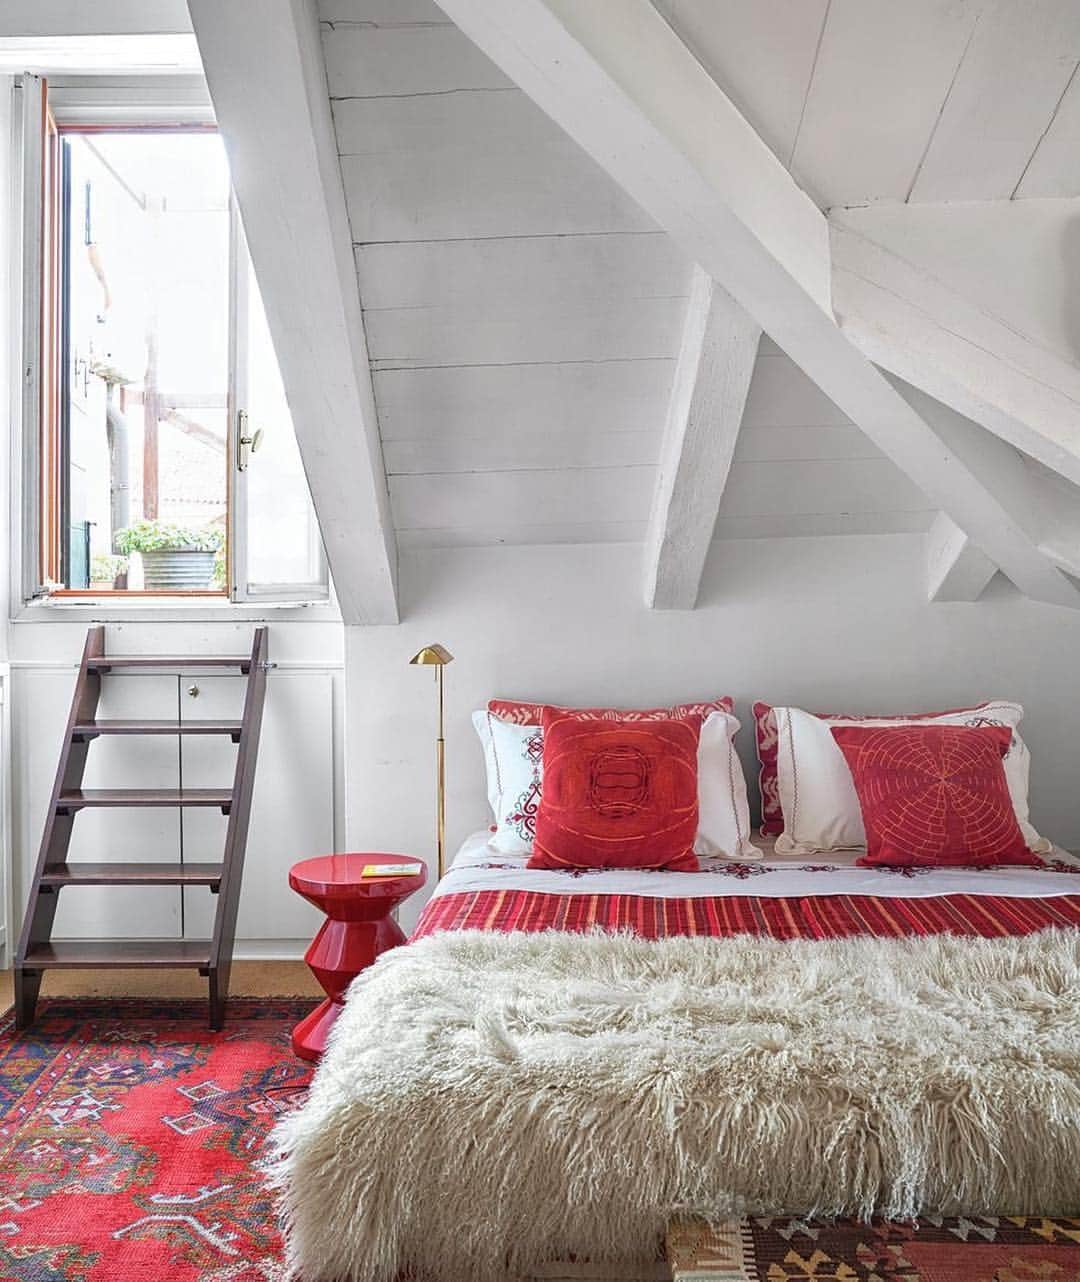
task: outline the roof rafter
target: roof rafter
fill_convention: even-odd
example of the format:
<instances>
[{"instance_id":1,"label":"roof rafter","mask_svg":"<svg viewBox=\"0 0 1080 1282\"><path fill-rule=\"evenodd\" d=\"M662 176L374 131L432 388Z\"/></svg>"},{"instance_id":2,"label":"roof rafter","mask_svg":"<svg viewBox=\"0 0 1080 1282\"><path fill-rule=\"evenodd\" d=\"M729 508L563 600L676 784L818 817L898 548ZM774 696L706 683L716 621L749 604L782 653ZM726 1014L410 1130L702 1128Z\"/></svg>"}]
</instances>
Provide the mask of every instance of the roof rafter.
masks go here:
<instances>
[{"instance_id":1,"label":"roof rafter","mask_svg":"<svg viewBox=\"0 0 1080 1282\"><path fill-rule=\"evenodd\" d=\"M1053 556L1048 556L1043 545L1047 534L1046 515L1057 506L1043 478L1034 473L1016 449L955 410L918 389L889 374L889 381L939 436L943 446L978 480L990 518L1001 527L1001 533L1030 549L1030 573L1039 591L1028 593L1038 599L1080 609L1080 595L1074 583L1062 574ZM981 563L973 551L968 554L965 572L969 572L971 585L995 562L980 548Z\"/></svg>"},{"instance_id":2,"label":"roof rafter","mask_svg":"<svg viewBox=\"0 0 1080 1282\"><path fill-rule=\"evenodd\" d=\"M841 331L832 314L829 234L826 220L648 0L439 0L440 6L477 45L651 214L691 258L712 276L863 431L1031 597L1061 605L1080 604L1080 596L956 454Z\"/></svg>"},{"instance_id":3,"label":"roof rafter","mask_svg":"<svg viewBox=\"0 0 1080 1282\"><path fill-rule=\"evenodd\" d=\"M668 410L652 513L645 546L645 604L658 609L692 609L696 604L702 573L734 454L761 333L760 327L700 268L695 268Z\"/></svg>"},{"instance_id":4,"label":"roof rafter","mask_svg":"<svg viewBox=\"0 0 1080 1282\"><path fill-rule=\"evenodd\" d=\"M396 549L354 262L314 0L190 0L190 12L218 122L229 155L231 175L295 426L296 435L345 624L397 623Z\"/></svg>"},{"instance_id":5,"label":"roof rafter","mask_svg":"<svg viewBox=\"0 0 1080 1282\"><path fill-rule=\"evenodd\" d=\"M939 513L926 537L927 596L930 601L976 602L996 573L997 567L945 513Z\"/></svg>"},{"instance_id":6,"label":"roof rafter","mask_svg":"<svg viewBox=\"0 0 1080 1282\"><path fill-rule=\"evenodd\" d=\"M1080 369L947 287L922 268L865 235L866 218L860 217L856 228L842 210L830 215L833 268L833 305L842 330L869 359L941 401L1072 481L1080 485Z\"/></svg>"}]
</instances>

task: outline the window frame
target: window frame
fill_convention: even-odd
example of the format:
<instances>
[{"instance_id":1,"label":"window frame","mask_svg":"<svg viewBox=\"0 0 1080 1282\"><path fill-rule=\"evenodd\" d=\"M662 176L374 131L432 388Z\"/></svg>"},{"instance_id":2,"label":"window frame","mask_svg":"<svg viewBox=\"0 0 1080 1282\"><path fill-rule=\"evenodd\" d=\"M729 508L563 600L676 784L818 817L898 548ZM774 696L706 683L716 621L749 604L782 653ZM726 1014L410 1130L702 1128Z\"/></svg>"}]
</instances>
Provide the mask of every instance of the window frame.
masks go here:
<instances>
[{"instance_id":1,"label":"window frame","mask_svg":"<svg viewBox=\"0 0 1080 1282\"><path fill-rule=\"evenodd\" d=\"M51 586L42 569L58 581L61 555L59 497L61 484L59 413L63 363L58 315L54 312L51 341L45 326L47 298L60 299L59 283L45 279L52 263L59 272L59 192L49 192L46 143L53 147L51 169L60 184L59 148L63 134L199 132L217 130L201 76L168 77L184 86L166 95L178 99L175 107L162 102L162 77L47 78L28 73L14 79L13 169L17 191L13 272L20 286L21 306L14 313L22 391L12 423L12 495L11 618L15 621L93 609L94 618L125 618L189 619L203 615L233 618L264 617L269 609L277 617L340 618L323 552L321 585L262 585L254 592L239 572L247 535L238 518L247 511L244 476L237 466L237 425L242 407L237 382L247 351L235 291L248 258L234 195L230 194L229 313L226 462L228 534L225 589L187 592L73 589ZM49 108L51 94L58 102L55 120ZM45 414L54 426L45 432Z\"/></svg>"},{"instance_id":2,"label":"window frame","mask_svg":"<svg viewBox=\"0 0 1080 1282\"><path fill-rule=\"evenodd\" d=\"M258 423L248 417L248 374L247 365L250 309L249 276L250 253L235 195L230 195L229 368L228 416L229 478L227 568L230 598L233 602L249 604L263 601L296 602L328 599L330 590L326 557L320 541L318 557L319 579L318 584L254 583L248 578L248 540L250 531L248 485L252 463L250 457L245 468L240 467L240 436L259 427Z\"/></svg>"}]
</instances>

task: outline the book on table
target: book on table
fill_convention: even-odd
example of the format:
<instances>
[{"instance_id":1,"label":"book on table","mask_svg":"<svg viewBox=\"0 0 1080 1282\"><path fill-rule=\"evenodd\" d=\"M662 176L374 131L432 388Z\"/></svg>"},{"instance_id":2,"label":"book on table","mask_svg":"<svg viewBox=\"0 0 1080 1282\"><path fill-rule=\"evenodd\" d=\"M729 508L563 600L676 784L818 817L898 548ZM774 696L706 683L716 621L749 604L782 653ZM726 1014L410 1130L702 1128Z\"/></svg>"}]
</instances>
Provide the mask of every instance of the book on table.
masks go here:
<instances>
[{"instance_id":1,"label":"book on table","mask_svg":"<svg viewBox=\"0 0 1080 1282\"><path fill-rule=\"evenodd\" d=\"M362 873L364 879L411 876L419 875L423 866L419 861L414 863L400 864L384 864L372 863L364 866Z\"/></svg>"}]
</instances>

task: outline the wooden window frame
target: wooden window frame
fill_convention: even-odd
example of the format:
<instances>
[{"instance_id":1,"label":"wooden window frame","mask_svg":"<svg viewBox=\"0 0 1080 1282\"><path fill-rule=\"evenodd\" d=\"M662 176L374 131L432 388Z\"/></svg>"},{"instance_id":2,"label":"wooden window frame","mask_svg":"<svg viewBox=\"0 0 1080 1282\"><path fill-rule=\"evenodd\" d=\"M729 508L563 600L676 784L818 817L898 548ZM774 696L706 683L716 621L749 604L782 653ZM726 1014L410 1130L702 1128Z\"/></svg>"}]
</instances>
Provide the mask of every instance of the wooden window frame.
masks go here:
<instances>
[{"instance_id":1,"label":"wooden window frame","mask_svg":"<svg viewBox=\"0 0 1080 1282\"><path fill-rule=\"evenodd\" d=\"M45 123L50 87L44 78L26 73L22 78L23 153L21 166L22 220L20 360L23 378L18 429L20 465L12 475L13 512L17 513L11 561L12 618L28 617L51 603L60 609L97 607L128 618L128 607L140 617L195 617L203 612L260 617L267 608L295 610L295 617L313 618L310 609L338 611L323 552L319 579L305 584L253 584L248 581L245 550L248 544L244 476L236 468L237 415L245 403L246 334L238 333L247 300L236 295L247 260L246 244L234 197L230 198L229 328L228 383L226 394L226 586L221 590L169 591L66 588L62 585L63 540L61 490L65 460L61 458L60 406L65 393L59 307L61 221L60 196L60 146L64 135L119 133L131 134L218 133L209 106L188 86L178 87L175 108L162 105L159 77L138 85L94 79L95 107L89 108L78 83L59 76L53 83L58 119ZM39 112L41 135L33 137ZM55 277L45 278L50 263Z\"/></svg>"}]
</instances>

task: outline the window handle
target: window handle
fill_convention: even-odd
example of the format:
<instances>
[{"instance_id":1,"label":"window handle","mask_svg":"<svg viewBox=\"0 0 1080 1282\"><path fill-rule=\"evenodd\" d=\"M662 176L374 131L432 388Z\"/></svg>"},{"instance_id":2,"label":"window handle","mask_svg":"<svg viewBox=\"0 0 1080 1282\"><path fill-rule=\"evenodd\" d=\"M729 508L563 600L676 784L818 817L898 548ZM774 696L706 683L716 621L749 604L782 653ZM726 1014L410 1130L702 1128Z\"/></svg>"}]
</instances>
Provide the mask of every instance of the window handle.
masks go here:
<instances>
[{"instance_id":1,"label":"window handle","mask_svg":"<svg viewBox=\"0 0 1080 1282\"><path fill-rule=\"evenodd\" d=\"M237 470L242 472L249 467L251 457L260 447L264 434L262 428L249 432L247 411L240 410L237 417L237 447L236 464Z\"/></svg>"}]
</instances>

